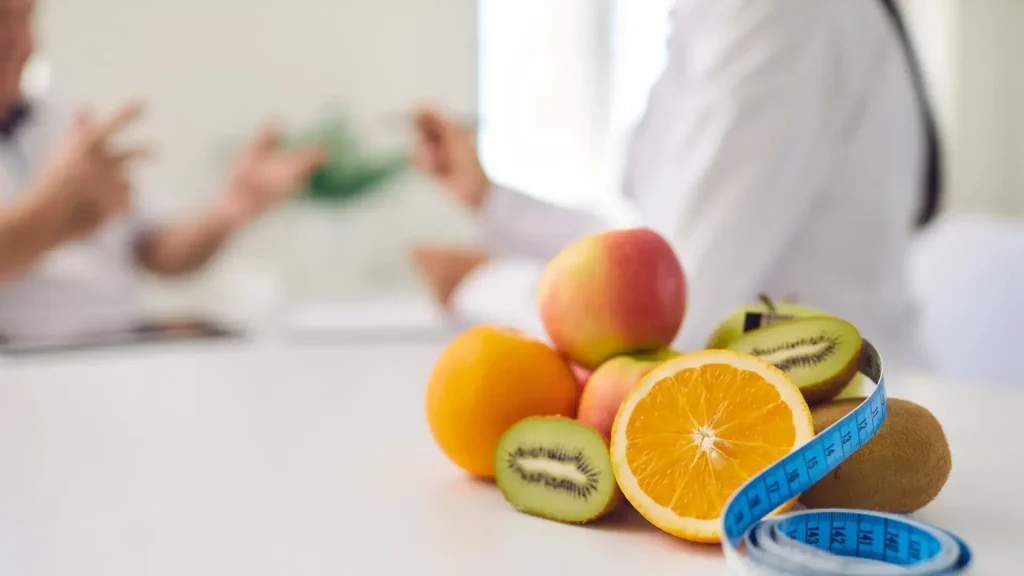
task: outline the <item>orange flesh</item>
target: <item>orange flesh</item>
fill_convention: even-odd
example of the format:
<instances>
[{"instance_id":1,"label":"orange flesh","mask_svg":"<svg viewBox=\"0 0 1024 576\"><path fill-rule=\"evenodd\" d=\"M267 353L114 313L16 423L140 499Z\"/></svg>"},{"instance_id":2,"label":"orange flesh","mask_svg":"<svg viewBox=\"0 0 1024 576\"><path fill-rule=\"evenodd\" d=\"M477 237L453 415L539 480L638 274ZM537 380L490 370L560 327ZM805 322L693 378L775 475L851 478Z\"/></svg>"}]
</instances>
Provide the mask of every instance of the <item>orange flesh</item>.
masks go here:
<instances>
[{"instance_id":1,"label":"orange flesh","mask_svg":"<svg viewBox=\"0 0 1024 576\"><path fill-rule=\"evenodd\" d=\"M710 364L697 368L690 368L655 383L648 394L637 403L626 426L626 460L642 491L660 506L670 509L680 517L707 520L719 518L727 500L744 482L790 452L797 441L792 409L785 404L776 388L758 374L723 364Z\"/></svg>"}]
</instances>

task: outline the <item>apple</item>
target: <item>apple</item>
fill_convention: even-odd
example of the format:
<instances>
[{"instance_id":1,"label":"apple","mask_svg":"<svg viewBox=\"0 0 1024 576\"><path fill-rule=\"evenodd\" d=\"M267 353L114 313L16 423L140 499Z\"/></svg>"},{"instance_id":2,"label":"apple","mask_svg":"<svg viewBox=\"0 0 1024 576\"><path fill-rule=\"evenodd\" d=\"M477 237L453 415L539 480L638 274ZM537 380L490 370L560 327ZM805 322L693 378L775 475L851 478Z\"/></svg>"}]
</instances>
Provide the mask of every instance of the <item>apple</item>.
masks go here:
<instances>
[{"instance_id":1,"label":"apple","mask_svg":"<svg viewBox=\"0 0 1024 576\"><path fill-rule=\"evenodd\" d=\"M610 358L624 354L655 351L669 346L681 328L686 308L686 282L682 266L668 242L654 231L644 228L606 231L579 239L562 250L544 267L538 286L538 301L542 323L552 342L559 350L583 368L594 369Z\"/></svg>"},{"instance_id":2,"label":"apple","mask_svg":"<svg viewBox=\"0 0 1024 576\"><path fill-rule=\"evenodd\" d=\"M577 420L595 429L607 438L610 434L615 417L625 397L632 387L651 371L665 361L678 356L678 352L665 349L651 353L617 356L603 363L591 376L582 392L577 409Z\"/></svg>"},{"instance_id":3,"label":"apple","mask_svg":"<svg viewBox=\"0 0 1024 576\"><path fill-rule=\"evenodd\" d=\"M708 340L705 347L709 349L725 349L737 339L744 334L743 330L746 314L751 313L770 313L798 317L804 317L828 315L825 311L792 303L765 301L767 302L747 304L736 309L724 320L719 324Z\"/></svg>"},{"instance_id":4,"label":"apple","mask_svg":"<svg viewBox=\"0 0 1024 576\"><path fill-rule=\"evenodd\" d=\"M575 377L576 377L579 388L581 389L585 386L592 374L592 370L583 367L569 360L567 362Z\"/></svg>"}]
</instances>

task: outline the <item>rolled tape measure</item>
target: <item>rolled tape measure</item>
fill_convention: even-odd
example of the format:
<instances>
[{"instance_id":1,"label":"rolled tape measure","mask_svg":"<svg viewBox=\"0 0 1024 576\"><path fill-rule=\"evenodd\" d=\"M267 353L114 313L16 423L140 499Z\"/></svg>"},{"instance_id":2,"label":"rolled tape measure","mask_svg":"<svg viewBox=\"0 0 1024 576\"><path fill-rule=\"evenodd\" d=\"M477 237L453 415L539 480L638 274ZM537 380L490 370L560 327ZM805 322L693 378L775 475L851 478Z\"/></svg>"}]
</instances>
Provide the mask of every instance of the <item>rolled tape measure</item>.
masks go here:
<instances>
[{"instance_id":1,"label":"rolled tape measure","mask_svg":"<svg viewBox=\"0 0 1024 576\"><path fill-rule=\"evenodd\" d=\"M722 545L730 572L762 576L775 575L853 576L966 574L973 555L968 545L952 533L905 516L854 510L819 510L794 512L768 517L778 506L801 494L829 473L872 438L882 426L887 413L885 384L881 358L876 349L865 339L859 369L875 386L870 395L855 409L801 447L748 481L727 502L723 516L724 527ZM791 316L749 313L744 326L746 332Z\"/></svg>"}]
</instances>

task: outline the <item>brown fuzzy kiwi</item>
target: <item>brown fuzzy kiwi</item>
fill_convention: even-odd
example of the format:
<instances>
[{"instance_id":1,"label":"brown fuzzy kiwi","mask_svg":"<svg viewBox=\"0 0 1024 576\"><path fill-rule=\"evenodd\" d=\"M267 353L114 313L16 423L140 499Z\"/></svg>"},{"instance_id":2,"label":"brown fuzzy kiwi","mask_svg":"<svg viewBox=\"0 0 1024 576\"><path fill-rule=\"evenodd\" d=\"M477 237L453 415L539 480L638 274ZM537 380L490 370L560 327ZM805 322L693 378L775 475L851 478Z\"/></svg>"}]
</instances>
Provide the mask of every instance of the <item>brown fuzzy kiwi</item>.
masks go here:
<instances>
[{"instance_id":1,"label":"brown fuzzy kiwi","mask_svg":"<svg viewBox=\"0 0 1024 576\"><path fill-rule=\"evenodd\" d=\"M951 453L940 423L927 409L912 402L888 398L886 419L876 435L828 475L810 488L798 500L809 508L830 508L859 509L893 513L911 513L923 508L940 493L951 471ZM864 399L848 399L812 407L815 432L820 433L862 403Z\"/></svg>"}]
</instances>

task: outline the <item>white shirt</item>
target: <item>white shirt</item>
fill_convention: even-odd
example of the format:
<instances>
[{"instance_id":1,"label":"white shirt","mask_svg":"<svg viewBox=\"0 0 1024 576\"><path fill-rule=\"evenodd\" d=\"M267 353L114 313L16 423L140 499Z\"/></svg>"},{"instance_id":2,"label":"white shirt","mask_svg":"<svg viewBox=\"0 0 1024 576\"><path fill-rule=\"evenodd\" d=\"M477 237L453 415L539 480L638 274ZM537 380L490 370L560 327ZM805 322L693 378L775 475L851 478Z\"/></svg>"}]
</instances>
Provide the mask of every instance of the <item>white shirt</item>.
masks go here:
<instances>
[{"instance_id":1,"label":"white shirt","mask_svg":"<svg viewBox=\"0 0 1024 576\"><path fill-rule=\"evenodd\" d=\"M821 308L852 321L889 359L919 364L916 317L907 279L907 255L923 193L925 131L922 113L914 91L909 64L889 16L877 0L679 0L673 10L666 69L650 93L647 109L632 142L622 190L639 217L631 223L652 227L672 243L688 276L688 303L685 323L674 346L680 350L700 350L715 326L740 304L755 302L759 292ZM543 263L575 238L611 227L608 217L558 207L496 185L481 213L486 243L497 259L470 276L455 297L455 311L476 321L509 320L508 304L494 289L519 297L518 320L526 330L539 326L535 304L521 298L533 290Z\"/></svg>"},{"instance_id":2,"label":"white shirt","mask_svg":"<svg viewBox=\"0 0 1024 576\"><path fill-rule=\"evenodd\" d=\"M143 221L137 214L111 221L90 238L61 246L47 254L32 268L20 277L0 284L0 334L18 338L42 338L73 335L96 330L122 328L137 320L138 305L136 285L138 278L133 256L133 243ZM55 101L48 98L33 100L31 118L7 140L0 140L0 203L9 204L17 195L25 193L31 180L71 127L71 115Z\"/></svg>"}]
</instances>

